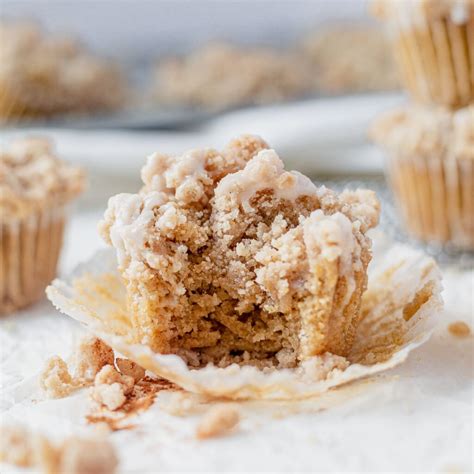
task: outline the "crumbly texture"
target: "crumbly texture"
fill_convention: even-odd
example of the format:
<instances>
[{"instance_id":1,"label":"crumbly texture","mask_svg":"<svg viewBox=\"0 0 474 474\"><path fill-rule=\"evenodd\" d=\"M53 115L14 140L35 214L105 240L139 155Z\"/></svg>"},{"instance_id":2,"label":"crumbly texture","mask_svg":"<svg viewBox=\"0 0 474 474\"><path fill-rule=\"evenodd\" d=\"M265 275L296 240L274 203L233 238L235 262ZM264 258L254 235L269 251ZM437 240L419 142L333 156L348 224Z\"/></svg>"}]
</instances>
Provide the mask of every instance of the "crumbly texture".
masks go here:
<instances>
[{"instance_id":1,"label":"crumbly texture","mask_svg":"<svg viewBox=\"0 0 474 474\"><path fill-rule=\"evenodd\" d=\"M202 418L196 429L196 437L199 439L205 439L215 437L224 436L237 426L240 420L240 414L236 407L226 404L220 404L211 408Z\"/></svg>"},{"instance_id":2,"label":"crumbly texture","mask_svg":"<svg viewBox=\"0 0 474 474\"><path fill-rule=\"evenodd\" d=\"M40 376L40 385L49 397L54 398L62 398L67 396L80 385L77 381L72 378L69 372L66 362L58 356L52 356L47 362Z\"/></svg>"},{"instance_id":3,"label":"crumbly texture","mask_svg":"<svg viewBox=\"0 0 474 474\"><path fill-rule=\"evenodd\" d=\"M1 427L0 434L0 461L22 467L34 468L35 470L51 474L113 474L118 464L118 460L114 450L110 443L101 439L86 439L75 437L70 438L60 445L54 445L44 436L30 431L20 426Z\"/></svg>"},{"instance_id":4,"label":"crumbly texture","mask_svg":"<svg viewBox=\"0 0 474 474\"><path fill-rule=\"evenodd\" d=\"M134 362L128 359L120 358L116 358L115 362L116 366L122 375L129 376L133 378L135 383L139 382L139 381L145 377L145 370L140 366Z\"/></svg>"},{"instance_id":5,"label":"crumbly texture","mask_svg":"<svg viewBox=\"0 0 474 474\"><path fill-rule=\"evenodd\" d=\"M155 95L162 102L221 108L252 103L268 103L301 96L309 91L311 74L309 67L302 58L290 53L263 48L243 48L228 44L218 43L211 43L182 58L172 58L162 61L157 67L155 83Z\"/></svg>"},{"instance_id":6,"label":"crumbly texture","mask_svg":"<svg viewBox=\"0 0 474 474\"><path fill-rule=\"evenodd\" d=\"M86 381L93 381L104 366L113 366L115 357L113 349L111 348L100 339L94 336L85 336L80 342L76 350L75 358L76 370L76 377Z\"/></svg>"},{"instance_id":7,"label":"crumbly texture","mask_svg":"<svg viewBox=\"0 0 474 474\"><path fill-rule=\"evenodd\" d=\"M457 321L450 324L449 323L448 329L451 334L456 337L464 338L470 336L471 334L471 330L469 326L469 325L462 321Z\"/></svg>"},{"instance_id":8,"label":"crumbly texture","mask_svg":"<svg viewBox=\"0 0 474 474\"><path fill-rule=\"evenodd\" d=\"M107 61L95 57L84 49L78 42L66 37L54 37L47 34L34 24L13 22L0 22L0 85L2 92L0 96L0 120L17 120L22 118L50 116L60 113L65 113L115 109L124 102L126 89L124 79L116 66Z\"/></svg>"},{"instance_id":9,"label":"crumbly texture","mask_svg":"<svg viewBox=\"0 0 474 474\"><path fill-rule=\"evenodd\" d=\"M73 166L57 157L49 140L42 138L31 138L14 140L10 145L0 149L0 222L31 215L43 210L53 210L67 203L82 192L85 182L84 172L80 168Z\"/></svg>"},{"instance_id":10,"label":"crumbly texture","mask_svg":"<svg viewBox=\"0 0 474 474\"><path fill-rule=\"evenodd\" d=\"M305 38L301 46L303 53L313 67L312 81L315 91L324 94L335 94L366 91L386 91L400 88L397 67L390 50L389 42L381 29L367 25L337 24L330 27L319 29L314 33Z\"/></svg>"},{"instance_id":11,"label":"crumbly texture","mask_svg":"<svg viewBox=\"0 0 474 474\"><path fill-rule=\"evenodd\" d=\"M200 367L211 362L223 367L232 363L256 365L260 367L294 367L303 359L329 351L344 356L351 347L358 321L361 295L367 285L366 269L370 258L370 241L364 233L378 221L379 205L372 191L345 191L338 195L324 187L318 188L306 177L296 172L286 172L280 159L260 137L244 136L233 141L221 152L212 149L192 150L180 156L170 156L157 153L151 156L142 171L144 186L139 195L122 194L111 198L100 231L105 240L116 248L119 266L125 280L135 339L150 346L157 352L179 354L190 366Z\"/></svg>"},{"instance_id":12,"label":"crumbly texture","mask_svg":"<svg viewBox=\"0 0 474 474\"><path fill-rule=\"evenodd\" d=\"M99 403L105 406L110 410L116 410L122 406L126 400L126 395L130 394L135 383L133 377L121 374L111 365L105 365L95 377L94 386L91 393L92 398Z\"/></svg>"},{"instance_id":13,"label":"crumbly texture","mask_svg":"<svg viewBox=\"0 0 474 474\"><path fill-rule=\"evenodd\" d=\"M474 159L474 106L469 106L454 112L438 107L408 106L391 112L377 119L370 132L372 139L392 153L396 153L400 158L416 156L435 159Z\"/></svg>"}]
</instances>

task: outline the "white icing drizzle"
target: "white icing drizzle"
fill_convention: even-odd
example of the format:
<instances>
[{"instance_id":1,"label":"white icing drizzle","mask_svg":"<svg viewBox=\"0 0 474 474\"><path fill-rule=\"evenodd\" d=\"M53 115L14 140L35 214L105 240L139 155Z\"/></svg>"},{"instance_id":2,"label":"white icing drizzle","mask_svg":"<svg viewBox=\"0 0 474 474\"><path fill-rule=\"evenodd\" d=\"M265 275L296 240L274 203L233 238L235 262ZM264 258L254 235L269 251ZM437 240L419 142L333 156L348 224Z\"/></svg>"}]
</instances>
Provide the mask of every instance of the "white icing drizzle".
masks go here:
<instances>
[{"instance_id":1,"label":"white icing drizzle","mask_svg":"<svg viewBox=\"0 0 474 474\"><path fill-rule=\"evenodd\" d=\"M318 196L318 189L311 180L297 171L285 172L283 163L274 150L269 149L261 151L251 160L247 164L244 169L232 174L228 175L221 180L215 190L215 195L216 199L229 194L233 194L246 211L252 210L249 201L258 191L271 190L277 198L293 201L302 196Z\"/></svg>"}]
</instances>

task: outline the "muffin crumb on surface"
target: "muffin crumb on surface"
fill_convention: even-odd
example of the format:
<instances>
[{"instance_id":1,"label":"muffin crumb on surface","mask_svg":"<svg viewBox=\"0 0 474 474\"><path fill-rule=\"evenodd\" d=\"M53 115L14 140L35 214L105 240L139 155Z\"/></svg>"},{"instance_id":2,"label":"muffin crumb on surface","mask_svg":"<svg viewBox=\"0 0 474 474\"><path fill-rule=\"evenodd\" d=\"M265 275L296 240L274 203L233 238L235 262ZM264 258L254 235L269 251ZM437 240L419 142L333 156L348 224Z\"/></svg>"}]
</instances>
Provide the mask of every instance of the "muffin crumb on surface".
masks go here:
<instances>
[{"instance_id":1,"label":"muffin crumb on surface","mask_svg":"<svg viewBox=\"0 0 474 474\"><path fill-rule=\"evenodd\" d=\"M235 406L231 406L227 404L220 404L211 408L201 419L196 429L196 438L201 439L205 439L227 435L231 430L237 426L240 420L240 416L239 412Z\"/></svg>"},{"instance_id":2,"label":"muffin crumb on surface","mask_svg":"<svg viewBox=\"0 0 474 474\"><path fill-rule=\"evenodd\" d=\"M468 324L463 321L457 321L448 325L448 330L450 334L456 337L463 338L467 337L471 335L471 330Z\"/></svg>"}]
</instances>

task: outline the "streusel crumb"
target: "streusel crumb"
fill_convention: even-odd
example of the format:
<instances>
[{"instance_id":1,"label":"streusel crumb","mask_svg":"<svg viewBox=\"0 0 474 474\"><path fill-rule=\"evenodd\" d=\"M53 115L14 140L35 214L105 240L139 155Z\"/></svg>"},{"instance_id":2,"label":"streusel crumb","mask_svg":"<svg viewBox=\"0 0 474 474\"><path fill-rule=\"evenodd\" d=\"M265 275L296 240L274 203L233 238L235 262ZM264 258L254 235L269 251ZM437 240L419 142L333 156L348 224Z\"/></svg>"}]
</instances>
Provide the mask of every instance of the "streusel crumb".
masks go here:
<instances>
[{"instance_id":1,"label":"streusel crumb","mask_svg":"<svg viewBox=\"0 0 474 474\"><path fill-rule=\"evenodd\" d=\"M140 366L134 362L130 360L122 358L117 358L115 362L116 365L121 374L132 377L136 383L142 379L145 375L145 370Z\"/></svg>"},{"instance_id":2,"label":"streusel crumb","mask_svg":"<svg viewBox=\"0 0 474 474\"><path fill-rule=\"evenodd\" d=\"M471 334L471 330L470 328L465 322L461 321L456 321L456 322L449 324L448 329L450 333L454 336L462 338L467 337Z\"/></svg>"},{"instance_id":3,"label":"streusel crumb","mask_svg":"<svg viewBox=\"0 0 474 474\"><path fill-rule=\"evenodd\" d=\"M116 410L122 406L126 400L126 395L130 394L134 385L134 381L133 377L121 374L111 365L105 365L95 377L94 386L92 389L91 395L93 399L111 410Z\"/></svg>"},{"instance_id":4,"label":"streusel crumb","mask_svg":"<svg viewBox=\"0 0 474 474\"><path fill-rule=\"evenodd\" d=\"M233 406L224 404L220 405L217 405L212 408L204 415L196 429L196 437L199 439L204 439L226 435L228 433L239 423L240 419L239 411Z\"/></svg>"},{"instance_id":5,"label":"streusel crumb","mask_svg":"<svg viewBox=\"0 0 474 474\"><path fill-rule=\"evenodd\" d=\"M114 351L100 339L93 336L85 336L80 342L76 350L76 376L87 381L93 381L95 377L105 365L114 365Z\"/></svg>"},{"instance_id":6,"label":"streusel crumb","mask_svg":"<svg viewBox=\"0 0 474 474\"><path fill-rule=\"evenodd\" d=\"M84 439L73 437L64 443L61 449L61 460L58 472L70 474L110 474L114 473L118 464L118 459L113 447L108 441L100 439Z\"/></svg>"},{"instance_id":7,"label":"streusel crumb","mask_svg":"<svg viewBox=\"0 0 474 474\"><path fill-rule=\"evenodd\" d=\"M127 286L127 295L135 339L158 352L179 354L190 366L201 367L211 362L222 367L234 363L255 365L259 367L296 367L301 360L327 352L345 356L351 348L359 318L361 296L366 287L371 242L365 233L378 222L379 205L374 193L366 190L348 191L338 194L324 187L316 187L309 178L295 171L287 172L278 156L261 138L246 135L233 141L222 151L210 149L191 150L178 157L157 153L149 157L142 171L144 186L139 194L121 194L111 198L100 229L103 238L116 249L119 267Z\"/></svg>"},{"instance_id":8,"label":"streusel crumb","mask_svg":"<svg viewBox=\"0 0 474 474\"><path fill-rule=\"evenodd\" d=\"M47 360L47 363L40 376L40 385L50 398L61 398L69 395L74 389L78 387L78 383L70 375L66 362L58 356L54 356Z\"/></svg>"}]
</instances>

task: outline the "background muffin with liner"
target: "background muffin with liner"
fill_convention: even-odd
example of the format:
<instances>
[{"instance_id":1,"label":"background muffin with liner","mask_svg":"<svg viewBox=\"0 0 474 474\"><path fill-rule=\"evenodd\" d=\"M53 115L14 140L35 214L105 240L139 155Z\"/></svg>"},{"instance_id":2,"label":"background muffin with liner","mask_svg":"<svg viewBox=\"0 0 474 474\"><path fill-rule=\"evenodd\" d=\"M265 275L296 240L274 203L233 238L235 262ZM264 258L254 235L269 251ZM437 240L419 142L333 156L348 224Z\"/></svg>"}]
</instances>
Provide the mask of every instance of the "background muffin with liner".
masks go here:
<instances>
[{"instance_id":1,"label":"background muffin with liner","mask_svg":"<svg viewBox=\"0 0 474 474\"><path fill-rule=\"evenodd\" d=\"M51 142L42 138L27 138L17 140L0 149L0 248L1 252L0 265L0 315L31 304L42 297L45 286L54 278L61 248L68 203L82 192L85 182L84 174L81 169L68 164L55 157Z\"/></svg>"},{"instance_id":2,"label":"background muffin with liner","mask_svg":"<svg viewBox=\"0 0 474 474\"><path fill-rule=\"evenodd\" d=\"M450 107L460 107L465 106L474 100L474 0L414 0L406 1L384 0L375 0L372 4L373 14L386 22L392 37L394 51L401 70L403 83L415 100L425 103L434 103Z\"/></svg>"},{"instance_id":3,"label":"background muffin with liner","mask_svg":"<svg viewBox=\"0 0 474 474\"><path fill-rule=\"evenodd\" d=\"M474 105L454 112L440 108L417 106L412 105L388 113L377 121L372 127L371 136L387 153L387 170L394 194L406 226L412 235L422 240L441 244L450 243L459 248L474 249Z\"/></svg>"}]
</instances>

